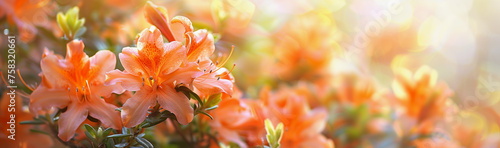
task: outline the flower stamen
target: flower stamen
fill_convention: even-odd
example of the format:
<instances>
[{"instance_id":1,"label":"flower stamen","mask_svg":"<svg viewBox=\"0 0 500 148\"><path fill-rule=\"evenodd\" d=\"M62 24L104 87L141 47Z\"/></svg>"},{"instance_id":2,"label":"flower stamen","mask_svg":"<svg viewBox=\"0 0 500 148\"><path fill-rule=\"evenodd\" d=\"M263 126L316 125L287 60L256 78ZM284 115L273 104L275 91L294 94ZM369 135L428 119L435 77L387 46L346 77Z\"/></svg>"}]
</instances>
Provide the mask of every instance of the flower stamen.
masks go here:
<instances>
[{"instance_id":1,"label":"flower stamen","mask_svg":"<svg viewBox=\"0 0 500 148\"><path fill-rule=\"evenodd\" d=\"M24 80L20 74L19 68L18 70L17 68L17 73L21 81L26 87L32 91L34 91L34 89L33 88L26 84Z\"/></svg>"}]
</instances>

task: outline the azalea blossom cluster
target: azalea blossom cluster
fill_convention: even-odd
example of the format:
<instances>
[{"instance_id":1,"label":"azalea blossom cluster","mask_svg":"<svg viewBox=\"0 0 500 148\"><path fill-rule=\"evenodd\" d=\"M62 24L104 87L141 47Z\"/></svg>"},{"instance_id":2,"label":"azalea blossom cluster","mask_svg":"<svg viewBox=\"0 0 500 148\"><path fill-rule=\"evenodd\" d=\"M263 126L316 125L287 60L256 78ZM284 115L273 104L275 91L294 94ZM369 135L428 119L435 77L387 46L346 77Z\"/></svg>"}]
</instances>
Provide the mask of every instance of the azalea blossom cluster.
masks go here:
<instances>
[{"instance_id":1,"label":"azalea blossom cluster","mask_svg":"<svg viewBox=\"0 0 500 148\"><path fill-rule=\"evenodd\" d=\"M122 148L143 147L300 148L416 147L421 148L497 147L500 143L499 133L500 115L497 108L500 92L494 77L482 78L488 66L481 65L477 72L465 72L467 58L461 59L460 53L472 54L476 47L468 44L481 44L470 38L472 33L485 33L479 29L471 29L470 24L485 26L476 19L460 16L476 10L483 2L475 2L470 8L465 4L451 6L452 2L404 1L354 1L336 0L287 1L285 5L279 1L225 0L185 0L179 1L105 0L101 2L73 0L63 2L40 0L6 0L0 3L0 25L6 35L16 35L16 65L19 84L12 98L1 71L0 128L8 123L16 127L16 141L7 138L9 131L0 132L0 142L8 147L90 147L94 148L113 147ZM11 122L10 109L15 109L15 123ZM470 79L471 75L478 75L478 80ZM461 52L448 52L454 48ZM480 101L470 100L471 95Z\"/></svg>"},{"instance_id":2,"label":"azalea blossom cluster","mask_svg":"<svg viewBox=\"0 0 500 148\"><path fill-rule=\"evenodd\" d=\"M50 112L53 107L58 108L61 112L59 119L59 137L66 142L73 137L78 127L89 117L97 119L106 127L117 129L136 126L145 120L149 109L157 106L174 114L178 122L185 125L193 120L194 113L188 97L175 89L180 85L188 87L201 96L209 96L214 94L223 93L228 95L232 94L233 83L229 71L209 58L214 51L214 40L212 35L205 30L193 31L189 19L182 17L177 17L169 21L162 9L152 3L148 3L145 8L147 12L148 21L152 23L166 23L161 30L166 31L169 43L164 43L162 33L154 26L143 30L137 37L137 47L125 47L119 55L120 61L124 67L123 71L115 70L116 59L114 54L107 50L98 52L90 58L84 51L84 43L79 40L70 41L67 45L66 57L64 58L46 49L40 62L42 70L41 74L42 82L33 92L30 96L30 111L36 115ZM104 98L110 98L112 93L117 94L125 93L126 91L135 92L130 98L126 98L120 112L117 106L107 103ZM171 23L180 23L186 27L185 36L174 39L167 25ZM181 43L186 38L186 44ZM162 19L161 22L154 19Z\"/></svg>"}]
</instances>

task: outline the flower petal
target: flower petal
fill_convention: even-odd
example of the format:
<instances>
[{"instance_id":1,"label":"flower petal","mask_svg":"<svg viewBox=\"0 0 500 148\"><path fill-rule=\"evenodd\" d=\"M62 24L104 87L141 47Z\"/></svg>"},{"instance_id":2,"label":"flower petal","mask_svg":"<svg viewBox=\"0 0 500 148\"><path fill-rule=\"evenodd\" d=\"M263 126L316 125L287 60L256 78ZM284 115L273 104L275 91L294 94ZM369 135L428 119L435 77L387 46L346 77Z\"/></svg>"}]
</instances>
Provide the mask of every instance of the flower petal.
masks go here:
<instances>
[{"instance_id":1,"label":"flower petal","mask_svg":"<svg viewBox=\"0 0 500 148\"><path fill-rule=\"evenodd\" d=\"M78 40L73 40L67 44L67 47L66 60L73 64L73 66L78 67L76 66L83 67L87 65L83 64L81 63L87 63L89 59L88 55L83 51L84 49L84 44L82 41Z\"/></svg>"},{"instance_id":2,"label":"flower petal","mask_svg":"<svg viewBox=\"0 0 500 148\"><path fill-rule=\"evenodd\" d=\"M114 54L110 51L106 50L102 50L102 51L97 52L94 56L90 58L90 65L89 78L87 78L93 82L101 83L104 82L106 72L110 71L114 69L116 64L116 58Z\"/></svg>"},{"instance_id":3,"label":"flower petal","mask_svg":"<svg viewBox=\"0 0 500 148\"><path fill-rule=\"evenodd\" d=\"M163 58L158 65L160 66L160 72L164 74L167 74L172 72L179 68L181 65L186 59L186 53L187 53L186 49L182 44L181 42L173 41L175 42L165 43L163 49L164 47L165 52L162 57L164 57Z\"/></svg>"},{"instance_id":4,"label":"flower petal","mask_svg":"<svg viewBox=\"0 0 500 148\"><path fill-rule=\"evenodd\" d=\"M146 117L148 108L151 106L155 105L156 98L155 100L156 95L150 91L152 90L147 88L149 87L144 87L141 90L136 92L131 98L127 100L123 106L121 114L122 120L125 127L132 127L137 125L141 123Z\"/></svg>"},{"instance_id":5,"label":"flower petal","mask_svg":"<svg viewBox=\"0 0 500 148\"><path fill-rule=\"evenodd\" d=\"M314 136L306 139L301 139L301 140L300 144L296 145L299 147L307 147L324 148L334 148L334 142L330 139L328 139L322 135L318 134Z\"/></svg>"},{"instance_id":6,"label":"flower petal","mask_svg":"<svg viewBox=\"0 0 500 148\"><path fill-rule=\"evenodd\" d=\"M97 119L99 119L104 126L109 127L116 129L120 129L122 128L122 124L120 116L120 112L114 110L119 107L106 103L103 98L102 100L99 96L94 96L94 98L92 98L92 102L88 102L92 104L88 107L89 113L89 115Z\"/></svg>"},{"instance_id":7,"label":"flower petal","mask_svg":"<svg viewBox=\"0 0 500 148\"><path fill-rule=\"evenodd\" d=\"M69 101L70 103L70 98L68 90L62 89L49 89L46 87L42 85L41 85L36 89L34 90L30 96L30 112L35 114L36 115L42 111L47 111L51 109L52 107L63 108L68 105Z\"/></svg>"},{"instance_id":8,"label":"flower petal","mask_svg":"<svg viewBox=\"0 0 500 148\"><path fill-rule=\"evenodd\" d=\"M83 106L78 106L81 105L76 103L72 103L68 106L68 110L60 115L58 122L59 128L59 133L58 135L62 140L67 141L71 139L75 134L75 132L85 119L87 119L88 114L88 110Z\"/></svg>"},{"instance_id":9,"label":"flower petal","mask_svg":"<svg viewBox=\"0 0 500 148\"><path fill-rule=\"evenodd\" d=\"M204 29L200 29L195 32L194 33L195 46L192 46L188 53L188 61L193 62L197 61L198 59L203 60L208 59L212 55L215 50L214 42L214 38L212 34L208 33L208 31Z\"/></svg>"},{"instance_id":10,"label":"flower petal","mask_svg":"<svg viewBox=\"0 0 500 148\"><path fill-rule=\"evenodd\" d=\"M106 97L104 98L110 97L112 93L119 94L121 94L126 91L122 86L120 82L119 84L109 85L105 85L103 84L95 86L92 87L92 92L94 92L99 96Z\"/></svg>"},{"instance_id":11,"label":"flower petal","mask_svg":"<svg viewBox=\"0 0 500 148\"><path fill-rule=\"evenodd\" d=\"M189 62L191 63L187 63L184 67L181 67L175 71L166 75L163 75L163 81L160 82L160 84L164 83L164 82L169 85L174 85L182 83L188 85L190 85L196 77L198 77L202 75L203 73L200 69L199 71L197 64L193 62ZM176 82L176 84L173 84L173 82Z\"/></svg>"},{"instance_id":12,"label":"flower petal","mask_svg":"<svg viewBox=\"0 0 500 148\"><path fill-rule=\"evenodd\" d=\"M42 74L46 79L49 82L55 87L59 87L68 86L71 84L71 80L66 70L68 67L65 62L61 58L56 55L52 54L47 54L41 61L40 63L42 72Z\"/></svg>"},{"instance_id":13,"label":"flower petal","mask_svg":"<svg viewBox=\"0 0 500 148\"><path fill-rule=\"evenodd\" d=\"M313 110L312 110L305 116L300 117L299 120L298 120L290 125L290 128L293 128L293 131L296 131L297 136L309 137L317 134L322 132L326 125L327 116L327 112L325 109L321 108L317 108Z\"/></svg>"},{"instance_id":14,"label":"flower petal","mask_svg":"<svg viewBox=\"0 0 500 148\"><path fill-rule=\"evenodd\" d=\"M158 103L165 109L173 113L176 117L179 123L185 125L192 121L193 119L193 109L190 104L189 99L181 92L177 92L172 88L168 86L164 87L163 87L158 90Z\"/></svg>"},{"instance_id":15,"label":"flower petal","mask_svg":"<svg viewBox=\"0 0 500 148\"><path fill-rule=\"evenodd\" d=\"M216 94L221 93L225 93L230 95L232 94L233 84L230 80L223 79L219 79L214 77L210 78L208 75L204 75L196 78L193 83L194 86L203 96Z\"/></svg>"},{"instance_id":16,"label":"flower petal","mask_svg":"<svg viewBox=\"0 0 500 148\"><path fill-rule=\"evenodd\" d=\"M119 55L120 60L126 72L133 73L131 74L137 75L142 74L146 74L146 72L140 60L139 59L138 49L133 47L125 47Z\"/></svg>"},{"instance_id":17,"label":"flower petal","mask_svg":"<svg viewBox=\"0 0 500 148\"><path fill-rule=\"evenodd\" d=\"M168 17L168 13L166 9L164 7L158 6L149 1L148 1L145 6L145 16L148 22L153 25L157 27L166 38L170 41L175 41L175 39L173 35L172 37L172 33L169 27Z\"/></svg>"},{"instance_id":18,"label":"flower petal","mask_svg":"<svg viewBox=\"0 0 500 148\"><path fill-rule=\"evenodd\" d=\"M122 72L118 70L112 70L106 74L107 77L104 85L108 86L113 85L120 84L123 89L131 91L137 91L141 88L142 84L142 79L138 76L136 76L126 72ZM118 87L116 87L117 90L113 91L113 92L117 91L118 92L120 88Z\"/></svg>"},{"instance_id":19,"label":"flower petal","mask_svg":"<svg viewBox=\"0 0 500 148\"><path fill-rule=\"evenodd\" d=\"M137 43L137 47L140 53L141 50L147 50L152 48L144 48L148 45L153 45L152 47L160 48L161 49L163 45L163 38L161 35L161 33L156 27L152 26L149 28L147 28L142 31L139 35L139 37Z\"/></svg>"},{"instance_id":20,"label":"flower petal","mask_svg":"<svg viewBox=\"0 0 500 148\"><path fill-rule=\"evenodd\" d=\"M229 143L229 142L233 142L237 144L238 146L243 148L248 147L243 141L242 139L237 132L238 131L231 130L224 127L219 127L215 130L217 130L218 134L224 142Z\"/></svg>"}]
</instances>

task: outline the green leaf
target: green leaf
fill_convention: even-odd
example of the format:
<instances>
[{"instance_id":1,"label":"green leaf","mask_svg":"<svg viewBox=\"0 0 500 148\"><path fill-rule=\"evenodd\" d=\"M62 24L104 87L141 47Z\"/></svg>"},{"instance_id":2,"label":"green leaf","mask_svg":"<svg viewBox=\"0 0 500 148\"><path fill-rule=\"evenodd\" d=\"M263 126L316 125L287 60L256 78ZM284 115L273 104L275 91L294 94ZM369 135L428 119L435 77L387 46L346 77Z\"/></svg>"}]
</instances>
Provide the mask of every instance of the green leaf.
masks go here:
<instances>
[{"instance_id":1,"label":"green leaf","mask_svg":"<svg viewBox=\"0 0 500 148\"><path fill-rule=\"evenodd\" d=\"M185 96L189 97L187 98L192 98L196 99L203 107L203 102L199 96L187 87L181 84L182 85L177 85L175 89L176 89L177 92L181 92L185 94Z\"/></svg>"},{"instance_id":2,"label":"green leaf","mask_svg":"<svg viewBox=\"0 0 500 148\"><path fill-rule=\"evenodd\" d=\"M113 146L120 148L125 147L129 145L127 142L122 142L124 143L120 143Z\"/></svg>"},{"instance_id":3,"label":"green leaf","mask_svg":"<svg viewBox=\"0 0 500 148\"><path fill-rule=\"evenodd\" d=\"M211 120L213 120L213 117L209 114L203 111L201 112L199 113L201 113L209 117L210 117Z\"/></svg>"},{"instance_id":4,"label":"green leaf","mask_svg":"<svg viewBox=\"0 0 500 148\"><path fill-rule=\"evenodd\" d=\"M265 129L269 136L270 135L274 135L274 128L271 121L268 119L266 119L265 122Z\"/></svg>"},{"instance_id":5,"label":"green leaf","mask_svg":"<svg viewBox=\"0 0 500 148\"><path fill-rule=\"evenodd\" d=\"M107 138L120 138L132 136L131 134L115 134L107 136Z\"/></svg>"},{"instance_id":6,"label":"green leaf","mask_svg":"<svg viewBox=\"0 0 500 148\"><path fill-rule=\"evenodd\" d=\"M275 137L277 138L276 140L278 143L279 146L279 142L280 142L283 135L284 126L283 123L279 123L276 128L275 131Z\"/></svg>"},{"instance_id":7,"label":"green leaf","mask_svg":"<svg viewBox=\"0 0 500 148\"><path fill-rule=\"evenodd\" d=\"M80 18L82 19L79 19L78 23L80 24L77 26L78 28L82 27L85 23L85 18Z\"/></svg>"},{"instance_id":8,"label":"green leaf","mask_svg":"<svg viewBox=\"0 0 500 148\"><path fill-rule=\"evenodd\" d=\"M140 127L144 128L148 128L149 127L154 126L164 121L168 118L171 118L172 120L176 120L176 118L174 114L167 110L164 111L160 113L158 112L154 112L149 115L144 121Z\"/></svg>"},{"instance_id":9,"label":"green leaf","mask_svg":"<svg viewBox=\"0 0 500 148\"><path fill-rule=\"evenodd\" d=\"M129 133L129 129L125 127L122 128L122 133L124 134L128 134Z\"/></svg>"},{"instance_id":10,"label":"green leaf","mask_svg":"<svg viewBox=\"0 0 500 148\"><path fill-rule=\"evenodd\" d=\"M269 119L266 119L265 122L265 128L267 133L266 137L269 144L271 148L279 148L280 144L280 141L283 134L283 130L284 126L283 123L279 123L275 128L272 123Z\"/></svg>"},{"instance_id":11,"label":"green leaf","mask_svg":"<svg viewBox=\"0 0 500 148\"><path fill-rule=\"evenodd\" d=\"M215 109L219 107L220 106L216 105L209 108L206 108L205 111L209 111Z\"/></svg>"},{"instance_id":12,"label":"green leaf","mask_svg":"<svg viewBox=\"0 0 500 148\"><path fill-rule=\"evenodd\" d=\"M45 122L38 120L31 120L27 121L21 121L20 124L44 124Z\"/></svg>"},{"instance_id":13,"label":"green leaf","mask_svg":"<svg viewBox=\"0 0 500 148\"><path fill-rule=\"evenodd\" d=\"M94 143L97 143L96 138L95 140L95 136L94 138L88 131L85 131L85 135Z\"/></svg>"},{"instance_id":14,"label":"green leaf","mask_svg":"<svg viewBox=\"0 0 500 148\"><path fill-rule=\"evenodd\" d=\"M74 31L81 27L82 27L82 26L84 22L83 22L80 20L76 20L75 25L74 23L72 27L71 25L72 30Z\"/></svg>"},{"instance_id":15,"label":"green leaf","mask_svg":"<svg viewBox=\"0 0 500 148\"><path fill-rule=\"evenodd\" d=\"M145 133L140 133L142 134L137 135L137 137L144 137L145 135Z\"/></svg>"},{"instance_id":16,"label":"green leaf","mask_svg":"<svg viewBox=\"0 0 500 148\"><path fill-rule=\"evenodd\" d=\"M221 100L222 94L223 93L217 93L219 94L212 95L206 100L208 100L206 104L206 107L209 108L213 107L214 106L219 104Z\"/></svg>"},{"instance_id":17,"label":"green leaf","mask_svg":"<svg viewBox=\"0 0 500 148\"><path fill-rule=\"evenodd\" d=\"M75 28L72 28L76 22L78 15L78 11L79 11L78 7L75 7L71 8L71 9L67 11L66 16L66 20L67 20L66 22L70 28L70 30L75 30Z\"/></svg>"},{"instance_id":18,"label":"green leaf","mask_svg":"<svg viewBox=\"0 0 500 148\"><path fill-rule=\"evenodd\" d=\"M110 128L108 128L104 130L102 136L108 136L112 131L112 129Z\"/></svg>"},{"instance_id":19,"label":"green leaf","mask_svg":"<svg viewBox=\"0 0 500 148\"><path fill-rule=\"evenodd\" d=\"M80 28L76 31L76 32L74 36L74 38L78 38L83 35L86 31L86 27L82 27Z\"/></svg>"},{"instance_id":20,"label":"green leaf","mask_svg":"<svg viewBox=\"0 0 500 148\"><path fill-rule=\"evenodd\" d=\"M57 15L57 22L59 26L65 35L66 34L69 32L69 28L66 23L66 16L60 12Z\"/></svg>"},{"instance_id":21,"label":"green leaf","mask_svg":"<svg viewBox=\"0 0 500 148\"><path fill-rule=\"evenodd\" d=\"M97 134L94 128L91 126L87 124L84 124L85 129L89 132L92 136L93 137L95 138Z\"/></svg>"},{"instance_id":22,"label":"green leaf","mask_svg":"<svg viewBox=\"0 0 500 148\"><path fill-rule=\"evenodd\" d=\"M114 141L112 139L108 139L108 141L107 139L105 143L106 147L107 148L112 148L114 144Z\"/></svg>"},{"instance_id":23,"label":"green leaf","mask_svg":"<svg viewBox=\"0 0 500 148\"><path fill-rule=\"evenodd\" d=\"M102 127L98 127L97 134L98 135L102 135L103 132Z\"/></svg>"},{"instance_id":24,"label":"green leaf","mask_svg":"<svg viewBox=\"0 0 500 148\"><path fill-rule=\"evenodd\" d=\"M136 141L142 146L146 148L154 148L154 146L147 140L143 138L139 137L135 137Z\"/></svg>"},{"instance_id":25,"label":"green leaf","mask_svg":"<svg viewBox=\"0 0 500 148\"><path fill-rule=\"evenodd\" d=\"M43 131L36 129L30 129L30 132L39 133L47 135L51 136L50 135L50 134L44 131Z\"/></svg>"}]
</instances>

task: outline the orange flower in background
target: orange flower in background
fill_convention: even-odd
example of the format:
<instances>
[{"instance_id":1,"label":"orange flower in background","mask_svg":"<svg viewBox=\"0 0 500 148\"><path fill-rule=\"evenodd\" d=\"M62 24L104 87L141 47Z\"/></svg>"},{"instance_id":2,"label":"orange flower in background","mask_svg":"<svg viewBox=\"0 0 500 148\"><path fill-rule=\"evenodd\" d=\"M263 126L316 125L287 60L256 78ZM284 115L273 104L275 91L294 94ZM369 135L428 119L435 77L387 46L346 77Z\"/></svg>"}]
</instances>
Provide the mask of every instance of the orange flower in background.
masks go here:
<instances>
[{"instance_id":1,"label":"orange flower in background","mask_svg":"<svg viewBox=\"0 0 500 148\"><path fill-rule=\"evenodd\" d=\"M54 143L49 135L39 133L31 132L31 129L35 129L35 125L30 125L18 124L22 121L32 120L32 115L25 109L23 109L23 105L22 100L19 96L19 94L15 94L15 98L12 99L10 94L8 94L9 89L5 91L0 101L0 127L5 128L0 134L0 143L2 143L2 147L10 147L33 148L46 148L53 147ZM15 115L15 137L14 135L15 140L9 139L8 136L12 134L9 132L10 124L7 123L11 121L11 115ZM16 101L12 111L9 106L11 101L11 99ZM39 128L45 127L47 126L39 126Z\"/></svg>"},{"instance_id":2,"label":"orange flower in background","mask_svg":"<svg viewBox=\"0 0 500 148\"><path fill-rule=\"evenodd\" d=\"M385 29L378 35L371 36L368 38L367 55L371 61L378 63L385 64L390 64L395 57L399 55L403 55L418 51L426 48L418 45L418 39L417 30L411 26L408 28L397 28Z\"/></svg>"},{"instance_id":3,"label":"orange flower in background","mask_svg":"<svg viewBox=\"0 0 500 148\"><path fill-rule=\"evenodd\" d=\"M334 148L333 141L325 137L320 133L324 130L327 120L327 111L322 108L316 108L311 110L308 105L307 101L304 97L283 89L275 94L270 94L268 90L264 89L261 93L261 100L266 108L266 113L271 121L277 123L282 122L284 125L285 131L281 140L281 147L315 147Z\"/></svg>"},{"instance_id":4,"label":"orange flower in background","mask_svg":"<svg viewBox=\"0 0 500 148\"><path fill-rule=\"evenodd\" d=\"M237 144L241 147L245 147L254 146L261 144L261 138L265 137L264 121L264 117L256 112L262 111L262 108L254 108L258 107L257 104L253 104L250 100L238 99L227 99L219 103L219 108L218 108L210 113L214 116L214 120L208 120L210 126L217 134L219 140L227 144L229 142L233 142Z\"/></svg>"},{"instance_id":5,"label":"orange flower in background","mask_svg":"<svg viewBox=\"0 0 500 148\"><path fill-rule=\"evenodd\" d=\"M148 108L158 103L165 109L175 114L180 124L187 124L193 120L193 109L190 104L189 99L181 92L175 90L176 85L181 84L190 86L194 79L202 74L195 62L188 62L186 57L187 51L180 42L174 41L164 44L160 31L154 27L143 30L139 36L137 43L137 48L133 47L125 47L119 55L121 63L125 69L124 71L114 70L107 73L106 85L111 85L120 84L125 89L129 91L138 91L123 105L122 112L122 118L123 122L126 127L132 127L137 125L143 121L146 117Z\"/></svg>"},{"instance_id":6,"label":"orange flower in background","mask_svg":"<svg viewBox=\"0 0 500 148\"><path fill-rule=\"evenodd\" d=\"M342 74L333 78L335 79L335 83L338 100L339 102L344 103L352 104L357 106L368 102L371 101L375 93L375 87L373 82L367 78L362 77L355 74L350 73L348 74Z\"/></svg>"},{"instance_id":7,"label":"orange flower in background","mask_svg":"<svg viewBox=\"0 0 500 148\"><path fill-rule=\"evenodd\" d=\"M48 16L51 12L54 5L48 0L4 0L0 2L0 18L6 17L9 23L18 27L20 39L25 42L31 42L38 32L36 27L40 26L48 28L54 27L54 25L49 21Z\"/></svg>"},{"instance_id":8,"label":"orange flower in background","mask_svg":"<svg viewBox=\"0 0 500 148\"><path fill-rule=\"evenodd\" d=\"M113 92L122 92L119 87L112 90L108 88L118 86L112 86L104 87L105 72L112 70L115 67L116 61L115 55L109 51L99 51L94 56L89 58L83 50L84 46L83 41L74 40L67 44L67 50L66 59L49 51L45 50L40 63L42 71L41 73L42 81L40 85L33 92L30 96L30 112L36 115L47 111L53 107L61 108L67 108L67 110L61 114L58 121L59 131L59 137L66 141L71 139L74 135L75 131L89 115L101 121L104 126L111 127L115 129L121 129L122 125L118 110L115 111L116 106L106 103L100 96L108 96Z\"/></svg>"},{"instance_id":9,"label":"orange flower in background","mask_svg":"<svg viewBox=\"0 0 500 148\"><path fill-rule=\"evenodd\" d=\"M293 18L282 28L275 34L276 45L273 50L276 55L278 62L276 66L278 74L283 80L292 80L303 79L310 80L315 77L324 73L329 63L335 52L340 52L340 47L336 40L339 35L334 20L326 14L322 12L313 11Z\"/></svg>"},{"instance_id":10,"label":"orange flower in background","mask_svg":"<svg viewBox=\"0 0 500 148\"><path fill-rule=\"evenodd\" d=\"M432 122L438 118L443 117L447 99L454 93L449 89L445 83L437 83L437 72L434 70L426 66L422 66L413 74L408 70L403 68L395 70L395 79L392 84L395 97L397 98L401 106L404 107L405 115L416 120L418 124L422 127L420 132L427 133L432 129Z\"/></svg>"},{"instance_id":11,"label":"orange flower in background","mask_svg":"<svg viewBox=\"0 0 500 148\"><path fill-rule=\"evenodd\" d=\"M445 137L435 137L433 138L421 139L417 139L412 142L412 147L421 148L460 148L461 146L459 145L454 141Z\"/></svg>"}]
</instances>

